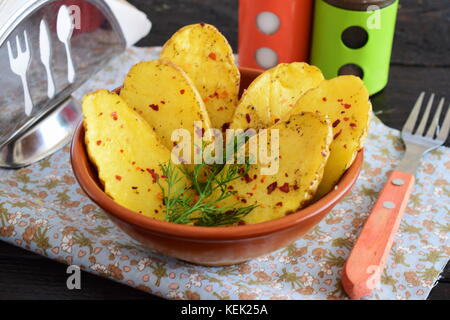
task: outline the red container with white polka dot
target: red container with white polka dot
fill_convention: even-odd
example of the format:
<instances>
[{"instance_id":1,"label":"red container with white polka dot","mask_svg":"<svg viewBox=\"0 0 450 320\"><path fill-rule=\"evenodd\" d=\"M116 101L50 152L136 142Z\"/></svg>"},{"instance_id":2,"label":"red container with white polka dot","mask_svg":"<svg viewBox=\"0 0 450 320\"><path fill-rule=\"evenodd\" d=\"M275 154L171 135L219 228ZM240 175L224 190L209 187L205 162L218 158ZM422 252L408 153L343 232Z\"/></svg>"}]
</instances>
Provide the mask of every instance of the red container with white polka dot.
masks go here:
<instances>
[{"instance_id":1,"label":"red container with white polka dot","mask_svg":"<svg viewBox=\"0 0 450 320\"><path fill-rule=\"evenodd\" d=\"M299 61L308 61L310 46L310 39L312 19L313 0L239 0L239 65L243 67L266 69L273 67L279 63Z\"/></svg>"}]
</instances>

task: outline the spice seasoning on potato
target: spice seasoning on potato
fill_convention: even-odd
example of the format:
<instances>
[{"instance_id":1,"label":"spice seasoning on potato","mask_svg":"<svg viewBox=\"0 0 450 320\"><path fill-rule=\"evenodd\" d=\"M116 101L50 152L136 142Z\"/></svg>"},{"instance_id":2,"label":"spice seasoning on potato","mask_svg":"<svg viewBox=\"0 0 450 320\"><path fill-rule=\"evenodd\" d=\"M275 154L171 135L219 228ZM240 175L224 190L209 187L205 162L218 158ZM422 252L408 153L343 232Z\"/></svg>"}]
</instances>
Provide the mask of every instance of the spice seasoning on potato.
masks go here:
<instances>
[{"instance_id":1,"label":"spice seasoning on potato","mask_svg":"<svg viewBox=\"0 0 450 320\"><path fill-rule=\"evenodd\" d=\"M246 177L231 182L229 186L232 190L237 191L235 195L219 205L226 206L239 201L248 205L259 205L242 220L247 224L258 223L278 218L302 208L311 200L322 178L323 173L329 154L329 148L332 138L331 124L323 114L306 112L299 114L293 115L286 121L281 121L271 127L270 130L279 129L279 147L278 172L273 175L265 175L261 177L260 170L263 165L259 164L251 165ZM259 138L257 134L250 139Z\"/></svg>"},{"instance_id":2,"label":"spice seasoning on potato","mask_svg":"<svg viewBox=\"0 0 450 320\"><path fill-rule=\"evenodd\" d=\"M99 178L104 187L105 193L121 205L136 212L155 219L164 219L164 205L160 196L161 190L157 183L157 178L162 176L159 165L170 161L170 152L157 138L152 129L144 119L131 109L127 105L121 97L106 90L99 90L84 96L82 108L84 113L85 139L88 153L91 160L97 167ZM181 187L186 183L183 179L175 188ZM166 186L163 178L160 185Z\"/></svg>"},{"instance_id":3,"label":"spice seasoning on potato","mask_svg":"<svg viewBox=\"0 0 450 320\"><path fill-rule=\"evenodd\" d=\"M167 60L154 60L139 63L132 67L125 79L123 88L121 90L120 95L129 106L143 117L154 130L156 135L168 149L172 150L173 146L172 135L175 130L184 129L188 131L193 138L194 136L194 125L196 121L200 121L204 130L210 128L210 121L204 104L196 88L183 70Z\"/></svg>"},{"instance_id":4,"label":"spice seasoning on potato","mask_svg":"<svg viewBox=\"0 0 450 320\"><path fill-rule=\"evenodd\" d=\"M354 76L339 76L339 77L324 81L316 88L309 91L298 100L292 114L300 112L313 112L318 111L327 115L332 123L333 131L333 141L330 147L331 153L325 169L324 176L317 192L316 199L320 198L331 190L338 182L343 173L350 167L354 160L358 151L362 148L367 134L370 121L372 107L369 98L368 92L361 79Z\"/></svg>"},{"instance_id":5,"label":"spice seasoning on potato","mask_svg":"<svg viewBox=\"0 0 450 320\"><path fill-rule=\"evenodd\" d=\"M300 62L295 62L290 64L284 63L266 71L256 78L250 85L244 93L239 102L231 126L232 129L243 129L252 128L256 130L263 128L267 128L274 124L291 111L297 99L308 90L316 87L324 79L320 70L316 67Z\"/></svg>"},{"instance_id":6,"label":"spice seasoning on potato","mask_svg":"<svg viewBox=\"0 0 450 320\"><path fill-rule=\"evenodd\" d=\"M192 80L202 97L211 120L212 128L221 129L225 123L231 122L236 106L238 97L240 81L240 74L234 60L232 49L227 40L214 26L202 23L185 26L176 32L165 44L161 53L161 58L168 59L183 69Z\"/></svg>"}]
</instances>

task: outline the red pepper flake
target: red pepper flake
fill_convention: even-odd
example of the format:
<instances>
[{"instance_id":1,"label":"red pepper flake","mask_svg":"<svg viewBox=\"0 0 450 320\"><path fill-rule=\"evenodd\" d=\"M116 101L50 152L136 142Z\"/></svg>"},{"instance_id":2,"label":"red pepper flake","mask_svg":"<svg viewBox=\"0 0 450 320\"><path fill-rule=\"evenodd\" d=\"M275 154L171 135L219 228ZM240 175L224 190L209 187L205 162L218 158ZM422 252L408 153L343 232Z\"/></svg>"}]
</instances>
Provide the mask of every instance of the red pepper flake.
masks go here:
<instances>
[{"instance_id":1,"label":"red pepper flake","mask_svg":"<svg viewBox=\"0 0 450 320\"><path fill-rule=\"evenodd\" d=\"M96 142L97 146L100 146L102 142L101 140L97 140Z\"/></svg>"},{"instance_id":2,"label":"red pepper flake","mask_svg":"<svg viewBox=\"0 0 450 320\"><path fill-rule=\"evenodd\" d=\"M243 203L247 203L247 200L245 199L241 199L242 204Z\"/></svg>"},{"instance_id":3,"label":"red pepper flake","mask_svg":"<svg viewBox=\"0 0 450 320\"><path fill-rule=\"evenodd\" d=\"M217 58L217 57L216 53L212 52L210 53L209 53L208 57L213 60L215 61Z\"/></svg>"},{"instance_id":4,"label":"red pepper flake","mask_svg":"<svg viewBox=\"0 0 450 320\"><path fill-rule=\"evenodd\" d=\"M278 118L277 117L274 121L275 124L279 122L281 120Z\"/></svg>"},{"instance_id":5,"label":"red pepper flake","mask_svg":"<svg viewBox=\"0 0 450 320\"><path fill-rule=\"evenodd\" d=\"M348 121L349 119L349 117L344 117L343 119L344 121Z\"/></svg>"},{"instance_id":6,"label":"red pepper flake","mask_svg":"<svg viewBox=\"0 0 450 320\"><path fill-rule=\"evenodd\" d=\"M98 116L102 116L103 114L103 112L100 112L98 115Z\"/></svg>"},{"instance_id":7,"label":"red pepper flake","mask_svg":"<svg viewBox=\"0 0 450 320\"><path fill-rule=\"evenodd\" d=\"M118 175L116 175L115 178L116 180L121 181L122 179L122 177Z\"/></svg>"},{"instance_id":8,"label":"red pepper flake","mask_svg":"<svg viewBox=\"0 0 450 320\"><path fill-rule=\"evenodd\" d=\"M282 202L278 202L277 204L276 202L276 206L280 206L280 207L284 204Z\"/></svg>"},{"instance_id":9,"label":"red pepper flake","mask_svg":"<svg viewBox=\"0 0 450 320\"><path fill-rule=\"evenodd\" d=\"M203 27L205 26L205 23L201 22L203 23L200 23L200 26Z\"/></svg>"},{"instance_id":10,"label":"red pepper flake","mask_svg":"<svg viewBox=\"0 0 450 320\"><path fill-rule=\"evenodd\" d=\"M246 183L250 183L252 180L252 179L247 173L244 177L244 179Z\"/></svg>"},{"instance_id":11,"label":"red pepper flake","mask_svg":"<svg viewBox=\"0 0 450 320\"><path fill-rule=\"evenodd\" d=\"M280 191L285 192L283 193L288 193L290 189L289 190L289 185L287 182L282 185L284 186L279 187Z\"/></svg>"},{"instance_id":12,"label":"red pepper flake","mask_svg":"<svg viewBox=\"0 0 450 320\"><path fill-rule=\"evenodd\" d=\"M288 177L288 173L285 173L285 177Z\"/></svg>"},{"instance_id":13,"label":"red pepper flake","mask_svg":"<svg viewBox=\"0 0 450 320\"><path fill-rule=\"evenodd\" d=\"M347 148L347 144L344 144L343 146L346 150Z\"/></svg>"},{"instance_id":14,"label":"red pepper flake","mask_svg":"<svg viewBox=\"0 0 450 320\"><path fill-rule=\"evenodd\" d=\"M293 190L298 190L299 188L300 187L296 184L296 186L295 184L293 188L295 189Z\"/></svg>"},{"instance_id":15,"label":"red pepper flake","mask_svg":"<svg viewBox=\"0 0 450 320\"><path fill-rule=\"evenodd\" d=\"M347 109L351 108L351 104L349 104L345 103L344 105L343 103L343 107L346 109Z\"/></svg>"},{"instance_id":16,"label":"red pepper flake","mask_svg":"<svg viewBox=\"0 0 450 320\"><path fill-rule=\"evenodd\" d=\"M338 102L343 102L343 99L337 99Z\"/></svg>"},{"instance_id":17,"label":"red pepper flake","mask_svg":"<svg viewBox=\"0 0 450 320\"><path fill-rule=\"evenodd\" d=\"M334 139L336 139L342 132L342 130L341 130L335 134L333 138Z\"/></svg>"},{"instance_id":18,"label":"red pepper flake","mask_svg":"<svg viewBox=\"0 0 450 320\"><path fill-rule=\"evenodd\" d=\"M354 128L354 127L358 126L354 123L350 123L350 125L349 123L350 127Z\"/></svg>"},{"instance_id":19,"label":"red pepper flake","mask_svg":"<svg viewBox=\"0 0 450 320\"><path fill-rule=\"evenodd\" d=\"M240 226L246 225L245 221L242 221L242 220L238 222L237 225Z\"/></svg>"},{"instance_id":20,"label":"red pepper flake","mask_svg":"<svg viewBox=\"0 0 450 320\"><path fill-rule=\"evenodd\" d=\"M338 124L339 126L340 120L338 119L332 123L332 126L333 128L337 126Z\"/></svg>"},{"instance_id":21,"label":"red pepper flake","mask_svg":"<svg viewBox=\"0 0 450 320\"><path fill-rule=\"evenodd\" d=\"M180 91L180 95L181 93L183 95L185 92L184 88L183 90L182 88Z\"/></svg>"},{"instance_id":22,"label":"red pepper flake","mask_svg":"<svg viewBox=\"0 0 450 320\"><path fill-rule=\"evenodd\" d=\"M161 104L165 104L165 101L160 101Z\"/></svg>"},{"instance_id":23,"label":"red pepper flake","mask_svg":"<svg viewBox=\"0 0 450 320\"><path fill-rule=\"evenodd\" d=\"M151 182L155 183L156 183L156 182L159 177L159 175L154 171L156 170L152 169L147 168L146 170L151 174L153 181Z\"/></svg>"},{"instance_id":24,"label":"red pepper flake","mask_svg":"<svg viewBox=\"0 0 450 320\"><path fill-rule=\"evenodd\" d=\"M137 163L134 161L133 160L131 164L134 165Z\"/></svg>"},{"instance_id":25,"label":"red pepper flake","mask_svg":"<svg viewBox=\"0 0 450 320\"><path fill-rule=\"evenodd\" d=\"M120 153L123 153L125 151L122 149L120 149Z\"/></svg>"},{"instance_id":26,"label":"red pepper flake","mask_svg":"<svg viewBox=\"0 0 450 320\"><path fill-rule=\"evenodd\" d=\"M326 102L328 100L326 99L328 98L324 97L323 96L322 101Z\"/></svg>"},{"instance_id":27,"label":"red pepper flake","mask_svg":"<svg viewBox=\"0 0 450 320\"><path fill-rule=\"evenodd\" d=\"M134 190L139 189L137 188L139 187L135 186L130 187Z\"/></svg>"},{"instance_id":28,"label":"red pepper flake","mask_svg":"<svg viewBox=\"0 0 450 320\"><path fill-rule=\"evenodd\" d=\"M220 98L222 99L226 99L228 96L229 95L227 91L225 90L221 93L220 94Z\"/></svg>"},{"instance_id":29,"label":"red pepper flake","mask_svg":"<svg viewBox=\"0 0 450 320\"><path fill-rule=\"evenodd\" d=\"M209 98L213 99L214 98L219 98L219 94L216 92L212 93L214 94L209 95Z\"/></svg>"},{"instance_id":30,"label":"red pepper flake","mask_svg":"<svg viewBox=\"0 0 450 320\"><path fill-rule=\"evenodd\" d=\"M156 104L151 104L148 106L154 110L154 111L158 111L159 110L159 106Z\"/></svg>"},{"instance_id":31,"label":"red pepper flake","mask_svg":"<svg viewBox=\"0 0 450 320\"><path fill-rule=\"evenodd\" d=\"M277 182L275 182L271 183L271 184L267 186L267 190L268 194L271 194L277 187Z\"/></svg>"},{"instance_id":32,"label":"red pepper flake","mask_svg":"<svg viewBox=\"0 0 450 320\"><path fill-rule=\"evenodd\" d=\"M249 114L246 114L245 116L247 123L250 123L251 122L251 118Z\"/></svg>"},{"instance_id":33,"label":"red pepper flake","mask_svg":"<svg viewBox=\"0 0 450 320\"><path fill-rule=\"evenodd\" d=\"M112 112L111 115L112 119L116 121L117 119L118 121L118 117L117 112Z\"/></svg>"},{"instance_id":34,"label":"red pepper flake","mask_svg":"<svg viewBox=\"0 0 450 320\"><path fill-rule=\"evenodd\" d=\"M227 122L223 124L222 127L222 131L224 132L228 129L230 128L230 124L231 123Z\"/></svg>"},{"instance_id":35,"label":"red pepper flake","mask_svg":"<svg viewBox=\"0 0 450 320\"><path fill-rule=\"evenodd\" d=\"M232 186L228 186L227 188L228 190L232 190L235 188Z\"/></svg>"}]
</instances>

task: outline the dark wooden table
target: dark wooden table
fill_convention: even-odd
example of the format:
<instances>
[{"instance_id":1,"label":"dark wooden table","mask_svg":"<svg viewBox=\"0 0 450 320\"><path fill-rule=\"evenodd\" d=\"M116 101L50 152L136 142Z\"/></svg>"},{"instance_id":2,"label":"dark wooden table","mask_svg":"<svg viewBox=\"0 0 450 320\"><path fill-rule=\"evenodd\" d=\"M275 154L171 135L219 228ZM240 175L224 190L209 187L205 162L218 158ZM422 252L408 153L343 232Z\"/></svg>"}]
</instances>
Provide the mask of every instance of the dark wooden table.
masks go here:
<instances>
[{"instance_id":1,"label":"dark wooden table","mask_svg":"<svg viewBox=\"0 0 450 320\"><path fill-rule=\"evenodd\" d=\"M389 85L385 90L372 98L375 113L389 126L400 129L412 105L421 90L425 90L449 97L450 71L450 4L448 0L402 0L399 12ZM156 297L117 283L83 272L82 277L82 290L69 291L66 287L66 266L0 241L0 299L156 299ZM153 29L150 35L138 43L142 46L162 45L169 36L183 25L203 21L216 25L230 41L233 47L237 52L237 0L130 0L130 2L147 13L153 24ZM443 299L450 300L450 263L446 268L436 286L430 294L429 299Z\"/></svg>"}]
</instances>

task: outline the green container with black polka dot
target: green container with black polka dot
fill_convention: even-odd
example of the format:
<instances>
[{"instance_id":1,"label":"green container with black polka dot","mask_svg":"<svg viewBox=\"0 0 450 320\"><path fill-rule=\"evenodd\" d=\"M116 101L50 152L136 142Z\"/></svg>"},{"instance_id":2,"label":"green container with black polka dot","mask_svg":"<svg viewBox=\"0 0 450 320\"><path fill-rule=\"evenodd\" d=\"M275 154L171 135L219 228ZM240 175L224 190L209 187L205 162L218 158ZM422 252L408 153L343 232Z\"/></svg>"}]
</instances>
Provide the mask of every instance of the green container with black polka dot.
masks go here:
<instances>
[{"instance_id":1,"label":"green container with black polka dot","mask_svg":"<svg viewBox=\"0 0 450 320\"><path fill-rule=\"evenodd\" d=\"M389 68L398 6L398 0L316 0L311 53L311 64L315 65L321 69L326 79L330 79L339 75L350 74L360 76L363 80L371 95L380 91L387 85L389 72Z\"/></svg>"}]
</instances>

